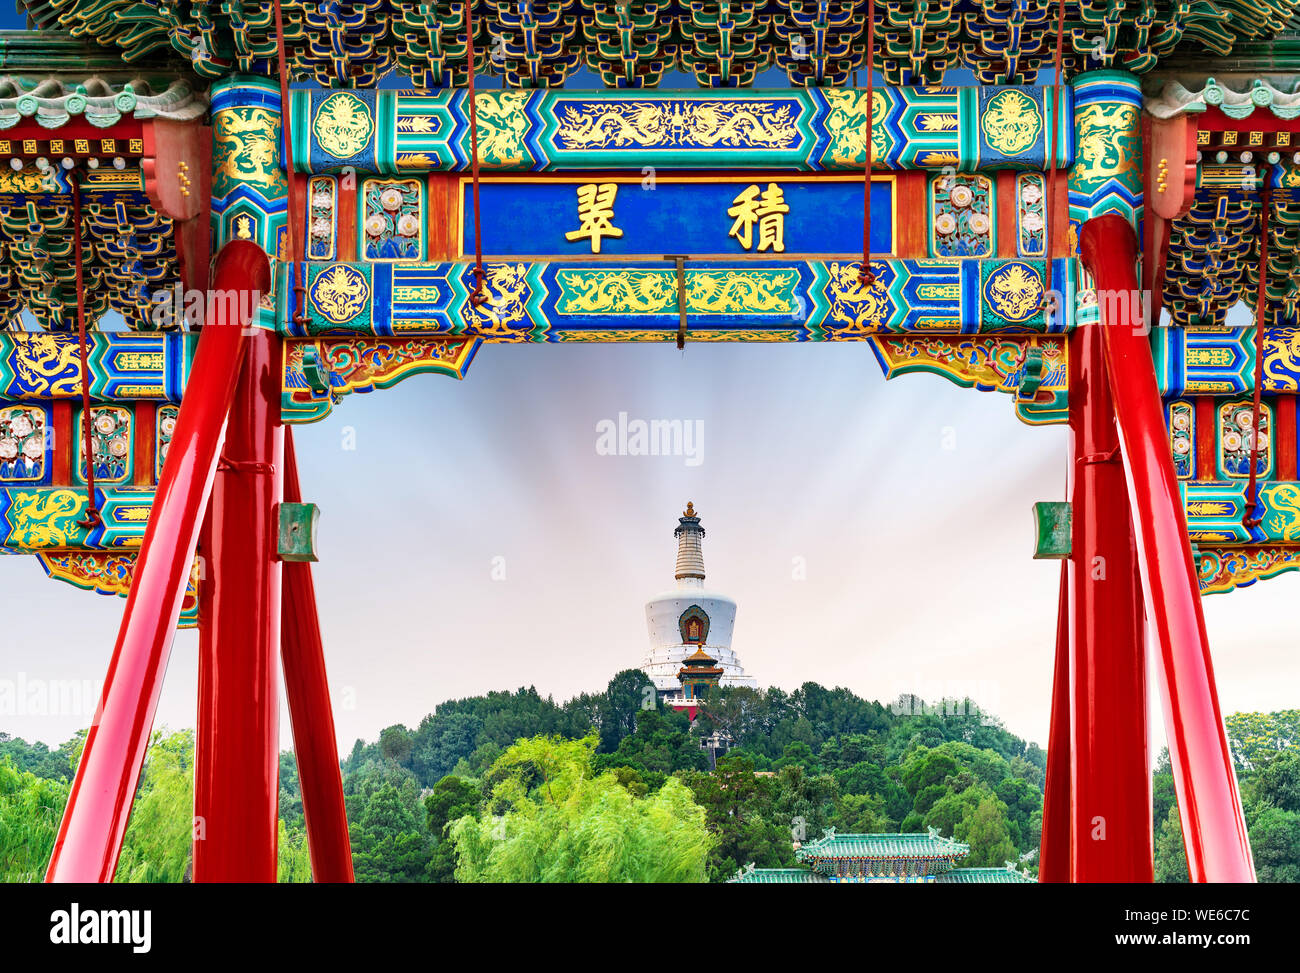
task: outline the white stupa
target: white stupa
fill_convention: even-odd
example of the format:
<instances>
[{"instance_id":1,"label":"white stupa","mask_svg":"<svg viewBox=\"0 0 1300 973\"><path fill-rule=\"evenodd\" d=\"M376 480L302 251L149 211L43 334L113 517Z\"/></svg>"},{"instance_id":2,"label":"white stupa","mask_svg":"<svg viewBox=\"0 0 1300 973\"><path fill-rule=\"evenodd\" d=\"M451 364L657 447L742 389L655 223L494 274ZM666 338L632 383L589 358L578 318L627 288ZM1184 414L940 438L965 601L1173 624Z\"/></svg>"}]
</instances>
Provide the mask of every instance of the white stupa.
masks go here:
<instances>
[{"instance_id":1,"label":"white stupa","mask_svg":"<svg viewBox=\"0 0 1300 973\"><path fill-rule=\"evenodd\" d=\"M676 587L652 598L646 606L650 648L641 668L650 677L661 694L672 696L682 691L679 675L685 659L701 649L723 670L719 685L757 687L757 681L745 672L731 646L737 605L732 599L704 588L705 573L702 552L702 539L705 533L690 502L673 533L677 539Z\"/></svg>"}]
</instances>

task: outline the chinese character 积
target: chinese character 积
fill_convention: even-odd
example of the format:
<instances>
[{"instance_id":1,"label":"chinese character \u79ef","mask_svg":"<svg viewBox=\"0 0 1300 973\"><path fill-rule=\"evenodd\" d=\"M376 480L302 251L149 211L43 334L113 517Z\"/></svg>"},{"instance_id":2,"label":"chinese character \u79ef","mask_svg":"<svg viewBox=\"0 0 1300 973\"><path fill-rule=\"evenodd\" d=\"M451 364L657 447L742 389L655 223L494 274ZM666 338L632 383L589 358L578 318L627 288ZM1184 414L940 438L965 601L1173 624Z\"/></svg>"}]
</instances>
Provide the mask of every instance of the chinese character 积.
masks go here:
<instances>
[{"instance_id":1,"label":"chinese character \u79ef","mask_svg":"<svg viewBox=\"0 0 1300 973\"><path fill-rule=\"evenodd\" d=\"M769 183L767 189L760 194L759 185L751 185L735 197L733 206L728 209L727 214L735 218L728 236L735 237L745 250L755 251L753 231L754 225L758 223L757 251L771 250L775 252L784 252L784 217L790 210L784 199L783 190L776 183Z\"/></svg>"},{"instance_id":2,"label":"chinese character \u79ef","mask_svg":"<svg viewBox=\"0 0 1300 973\"><path fill-rule=\"evenodd\" d=\"M579 229L567 232L564 237L570 242L585 238L590 239L592 253L600 253L602 237L622 238L623 231L613 226L614 213L613 208L618 187L617 183L583 184L577 188Z\"/></svg>"}]
</instances>

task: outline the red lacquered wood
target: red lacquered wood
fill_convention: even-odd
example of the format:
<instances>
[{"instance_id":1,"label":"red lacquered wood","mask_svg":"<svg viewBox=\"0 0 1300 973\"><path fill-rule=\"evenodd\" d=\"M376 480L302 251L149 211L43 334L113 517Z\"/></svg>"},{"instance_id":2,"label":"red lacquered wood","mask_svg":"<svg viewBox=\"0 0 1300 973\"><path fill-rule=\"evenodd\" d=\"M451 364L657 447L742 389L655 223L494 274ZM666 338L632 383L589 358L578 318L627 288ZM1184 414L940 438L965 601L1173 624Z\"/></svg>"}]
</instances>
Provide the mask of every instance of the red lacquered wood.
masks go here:
<instances>
[{"instance_id":1,"label":"red lacquered wood","mask_svg":"<svg viewBox=\"0 0 1300 973\"><path fill-rule=\"evenodd\" d=\"M71 473L72 457L74 451L73 436L72 402L65 399L57 399L52 402L53 463L51 485L63 486L72 485Z\"/></svg>"},{"instance_id":2,"label":"red lacquered wood","mask_svg":"<svg viewBox=\"0 0 1300 973\"><path fill-rule=\"evenodd\" d=\"M282 564L284 605L281 623L281 652L286 696L290 713L304 810L313 877L316 882L348 883L354 881L349 832L324 654L310 562L286 562ZM285 446L284 501L300 503L302 498L291 429L285 429Z\"/></svg>"},{"instance_id":3,"label":"red lacquered wood","mask_svg":"<svg viewBox=\"0 0 1300 973\"><path fill-rule=\"evenodd\" d=\"M895 173L896 204L895 208L896 222L894 229L894 256L901 258L929 258L928 223L926 216L929 206L929 173L913 170Z\"/></svg>"},{"instance_id":4,"label":"red lacquered wood","mask_svg":"<svg viewBox=\"0 0 1300 973\"><path fill-rule=\"evenodd\" d=\"M1138 545L1143 588L1159 656L1159 678L1171 759L1191 880L1198 882L1252 882L1255 874L1237 783L1218 700L1194 561L1170 450L1148 337L1133 328L1104 322L1102 329L1109 380L1121 442ZM1082 232L1084 259L1101 291L1136 289L1136 239L1130 224L1116 213L1089 220Z\"/></svg>"},{"instance_id":5,"label":"red lacquered wood","mask_svg":"<svg viewBox=\"0 0 1300 973\"><path fill-rule=\"evenodd\" d=\"M997 242L996 255L1001 258L1013 258L1018 256L1018 209L1016 189L1016 173L1008 170L994 173L995 181Z\"/></svg>"},{"instance_id":6,"label":"red lacquered wood","mask_svg":"<svg viewBox=\"0 0 1300 973\"><path fill-rule=\"evenodd\" d=\"M1195 407L1195 425L1196 479L1203 480L1216 480L1217 454L1215 408L1214 398L1207 396L1199 396L1194 399Z\"/></svg>"},{"instance_id":7,"label":"red lacquered wood","mask_svg":"<svg viewBox=\"0 0 1300 973\"><path fill-rule=\"evenodd\" d=\"M1296 396L1292 394L1280 395L1275 398L1275 427L1274 440L1276 445L1277 465L1277 478L1281 480L1294 480L1298 479L1297 464L1297 427Z\"/></svg>"},{"instance_id":8,"label":"red lacquered wood","mask_svg":"<svg viewBox=\"0 0 1300 973\"><path fill-rule=\"evenodd\" d=\"M1101 331L1111 325L1087 325L1070 333L1070 422L1073 456L1071 483L1072 551L1068 566L1070 585L1070 656L1071 880L1077 882L1151 882L1153 878L1153 847L1147 738L1144 628L1125 481L1104 362Z\"/></svg>"},{"instance_id":9,"label":"red lacquered wood","mask_svg":"<svg viewBox=\"0 0 1300 973\"><path fill-rule=\"evenodd\" d=\"M1040 850L1039 882L1068 882L1071 878L1071 818L1070 701L1070 657L1069 640L1070 626L1067 563L1061 563L1052 701L1044 791L1043 820Z\"/></svg>"},{"instance_id":10,"label":"red lacquered wood","mask_svg":"<svg viewBox=\"0 0 1300 973\"><path fill-rule=\"evenodd\" d=\"M50 882L109 882L113 877L147 745L203 515L210 492L243 353L245 321L227 320L225 316L250 302L215 302L211 318L203 331L170 450L141 547L118 638L106 676L97 720L90 727L46 876ZM269 268L264 252L249 241L231 241L218 255L213 282L216 289L265 291L269 286Z\"/></svg>"},{"instance_id":11,"label":"red lacquered wood","mask_svg":"<svg viewBox=\"0 0 1300 973\"><path fill-rule=\"evenodd\" d=\"M151 486L154 482L154 472L156 452L156 415L157 405L152 402L138 402L135 409L134 442L134 467L132 483L137 486Z\"/></svg>"},{"instance_id":12,"label":"red lacquered wood","mask_svg":"<svg viewBox=\"0 0 1300 973\"><path fill-rule=\"evenodd\" d=\"M207 574L209 616L200 630L200 679L195 769L196 791L193 872L195 882L275 882L278 837L278 710L281 564L278 559L277 507L281 497L283 469L283 429L280 423L281 338L269 330L260 330L247 338L245 358L212 493Z\"/></svg>"}]
</instances>

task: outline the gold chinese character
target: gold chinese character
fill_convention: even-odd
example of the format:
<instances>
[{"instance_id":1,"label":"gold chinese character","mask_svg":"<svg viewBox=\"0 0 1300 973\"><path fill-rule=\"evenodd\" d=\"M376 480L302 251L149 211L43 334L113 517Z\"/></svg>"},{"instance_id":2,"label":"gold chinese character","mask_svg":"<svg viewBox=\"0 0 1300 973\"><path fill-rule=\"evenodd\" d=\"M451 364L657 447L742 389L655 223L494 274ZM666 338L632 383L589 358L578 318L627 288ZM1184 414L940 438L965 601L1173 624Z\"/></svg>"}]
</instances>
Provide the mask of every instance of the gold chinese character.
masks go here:
<instances>
[{"instance_id":1,"label":"gold chinese character","mask_svg":"<svg viewBox=\"0 0 1300 973\"><path fill-rule=\"evenodd\" d=\"M789 206L785 203L782 189L776 183L769 183L767 189L761 193L758 184L749 186L734 199L734 205L728 209L727 214L735 218L728 236L735 237L744 249L750 251L754 250L753 226L758 223L757 251L771 250L775 252L784 252L784 216L789 213Z\"/></svg>"},{"instance_id":2,"label":"gold chinese character","mask_svg":"<svg viewBox=\"0 0 1300 973\"><path fill-rule=\"evenodd\" d=\"M577 188L579 229L567 232L564 237L570 242L585 238L590 239L592 253L601 253L601 237L622 238L623 230L613 226L614 213L613 207L618 187L617 183L583 184Z\"/></svg>"}]
</instances>

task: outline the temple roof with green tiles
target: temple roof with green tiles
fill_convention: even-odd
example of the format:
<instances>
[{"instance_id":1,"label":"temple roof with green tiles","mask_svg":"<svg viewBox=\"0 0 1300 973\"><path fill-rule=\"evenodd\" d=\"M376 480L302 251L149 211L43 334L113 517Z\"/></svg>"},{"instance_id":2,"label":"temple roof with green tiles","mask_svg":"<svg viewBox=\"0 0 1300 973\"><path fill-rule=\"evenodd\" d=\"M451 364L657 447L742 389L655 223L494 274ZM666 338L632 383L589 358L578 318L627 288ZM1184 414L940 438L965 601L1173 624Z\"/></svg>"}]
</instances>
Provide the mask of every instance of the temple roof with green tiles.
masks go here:
<instances>
[{"instance_id":1,"label":"temple roof with green tiles","mask_svg":"<svg viewBox=\"0 0 1300 973\"><path fill-rule=\"evenodd\" d=\"M707 88L749 86L762 71L777 67L797 86L844 86L865 62L867 0L833 0L825 4L793 0L739 0L726 4L670 0L537 0L524 6L502 0L478 0L473 6L475 73L500 76L507 87L558 87L584 66L616 88L655 87L669 71L685 71ZM285 41L293 75L330 87L371 87L393 72L425 89L465 83L468 48L464 4L448 0L417 4L395 0L355 0L349 3L285 0L283 7ZM1054 61L1056 4L1050 0L958 0L942 3L884 0L876 5L877 64L890 84L934 84L953 68L971 69L980 84L1029 84ZM1300 0L1201 0L1197 2L1122 4L1106 0L1066 0L1064 66L1067 74L1111 66L1143 75L1167 57L1185 63L1241 53L1245 61L1274 53L1274 38L1286 34ZM273 74L276 48L272 0L182 4L153 0L21 0L37 28L58 28L120 48L126 61L166 52L189 61L200 75Z\"/></svg>"},{"instance_id":2,"label":"temple roof with green tiles","mask_svg":"<svg viewBox=\"0 0 1300 973\"><path fill-rule=\"evenodd\" d=\"M826 831L822 838L805 843L796 850L796 857L806 868L759 869L750 864L729 881L737 883L810 883L845 881L976 883L1023 883L1035 881L1010 862L999 868L973 868L955 867L971 853L969 845L941 835L935 828L927 832L895 834L838 834L832 829Z\"/></svg>"}]
</instances>

